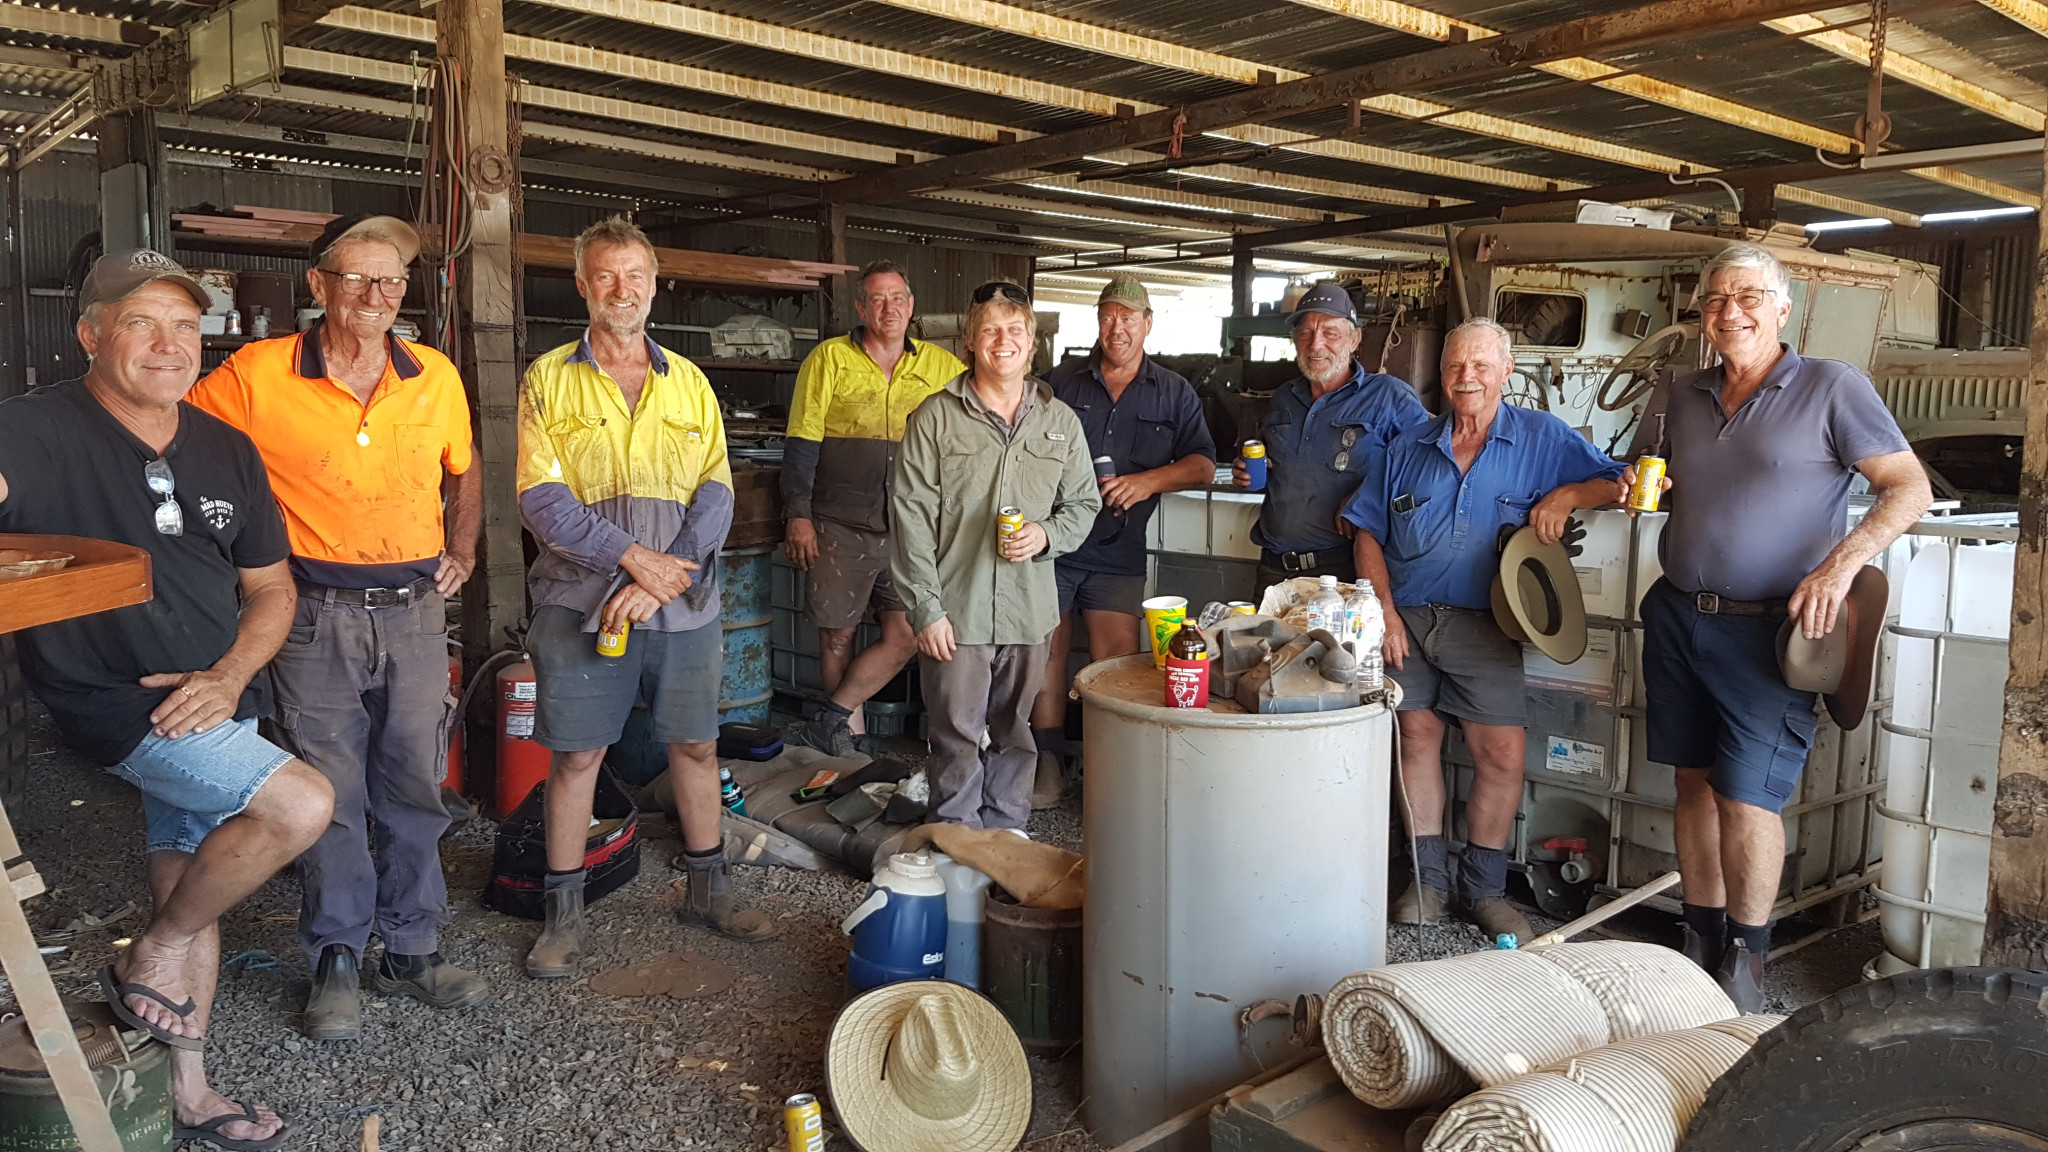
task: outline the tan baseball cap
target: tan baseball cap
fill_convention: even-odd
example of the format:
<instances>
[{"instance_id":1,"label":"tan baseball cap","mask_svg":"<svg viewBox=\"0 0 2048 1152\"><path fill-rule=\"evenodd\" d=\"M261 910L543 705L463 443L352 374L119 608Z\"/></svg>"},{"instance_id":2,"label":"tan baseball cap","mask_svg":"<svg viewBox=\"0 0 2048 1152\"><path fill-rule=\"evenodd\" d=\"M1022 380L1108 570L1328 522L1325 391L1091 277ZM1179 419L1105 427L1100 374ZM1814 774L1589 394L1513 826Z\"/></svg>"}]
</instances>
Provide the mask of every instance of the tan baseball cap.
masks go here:
<instances>
[{"instance_id":1,"label":"tan baseball cap","mask_svg":"<svg viewBox=\"0 0 2048 1152\"><path fill-rule=\"evenodd\" d=\"M209 305L209 296L183 266L151 248L110 251L95 262L79 290L78 301L81 312L93 305L121 300L151 283L166 280L186 290L203 312Z\"/></svg>"},{"instance_id":2,"label":"tan baseball cap","mask_svg":"<svg viewBox=\"0 0 2048 1152\"><path fill-rule=\"evenodd\" d=\"M417 231L410 223L392 216L358 216L340 216L329 223L311 247L312 260L317 264L332 247L345 241L372 239L391 243L396 249L401 263L410 266L418 255L422 245Z\"/></svg>"},{"instance_id":3,"label":"tan baseball cap","mask_svg":"<svg viewBox=\"0 0 2048 1152\"><path fill-rule=\"evenodd\" d=\"M1150 312L1151 308L1148 289L1131 273L1116 273L1105 285L1098 299L1098 306L1112 302L1122 304L1135 310Z\"/></svg>"}]
</instances>

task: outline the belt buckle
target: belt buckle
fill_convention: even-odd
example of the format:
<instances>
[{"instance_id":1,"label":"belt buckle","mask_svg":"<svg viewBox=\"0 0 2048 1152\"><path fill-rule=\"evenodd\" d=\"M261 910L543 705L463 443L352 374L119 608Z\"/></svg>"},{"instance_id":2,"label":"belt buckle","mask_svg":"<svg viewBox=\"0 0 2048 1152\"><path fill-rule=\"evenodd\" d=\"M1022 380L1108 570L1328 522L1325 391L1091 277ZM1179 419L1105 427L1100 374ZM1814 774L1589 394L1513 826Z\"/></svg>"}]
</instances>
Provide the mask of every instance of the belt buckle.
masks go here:
<instances>
[{"instance_id":1,"label":"belt buckle","mask_svg":"<svg viewBox=\"0 0 2048 1152\"><path fill-rule=\"evenodd\" d=\"M373 588L364 590L365 606L371 608L384 608L408 605L411 599L411 588Z\"/></svg>"},{"instance_id":2,"label":"belt buckle","mask_svg":"<svg viewBox=\"0 0 2048 1152\"><path fill-rule=\"evenodd\" d=\"M1284 553L1282 557L1282 566L1284 571L1299 572L1314 567L1314 553L1294 552L1296 553Z\"/></svg>"},{"instance_id":3,"label":"belt buckle","mask_svg":"<svg viewBox=\"0 0 2048 1152\"><path fill-rule=\"evenodd\" d=\"M1717 594L1709 592L1700 592L1695 595L1695 606L1697 611L1704 614L1719 614L1721 606L1721 597Z\"/></svg>"}]
</instances>

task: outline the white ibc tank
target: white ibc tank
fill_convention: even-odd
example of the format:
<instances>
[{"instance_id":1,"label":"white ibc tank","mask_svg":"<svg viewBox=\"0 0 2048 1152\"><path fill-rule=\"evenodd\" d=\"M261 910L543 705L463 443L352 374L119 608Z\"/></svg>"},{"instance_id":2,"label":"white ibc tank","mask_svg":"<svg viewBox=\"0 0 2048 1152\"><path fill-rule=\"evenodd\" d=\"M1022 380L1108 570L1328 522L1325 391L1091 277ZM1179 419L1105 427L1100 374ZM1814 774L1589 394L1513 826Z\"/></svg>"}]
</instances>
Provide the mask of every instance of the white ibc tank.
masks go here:
<instances>
[{"instance_id":1,"label":"white ibc tank","mask_svg":"<svg viewBox=\"0 0 2048 1152\"><path fill-rule=\"evenodd\" d=\"M1345 974L1384 963L1392 715L1379 705L1323 713L1255 715L1218 701L1207 712L1164 707L1162 676L1142 654L1089 665L1075 680L1085 716L1087 898L1084 921L1084 1120L1099 1144L1114 1146L1293 1054L1286 1020L1262 1021L1240 1037L1238 1013L1259 1001L1325 992ZM1209 1149L1205 1121L1159 1149Z\"/></svg>"}]
</instances>

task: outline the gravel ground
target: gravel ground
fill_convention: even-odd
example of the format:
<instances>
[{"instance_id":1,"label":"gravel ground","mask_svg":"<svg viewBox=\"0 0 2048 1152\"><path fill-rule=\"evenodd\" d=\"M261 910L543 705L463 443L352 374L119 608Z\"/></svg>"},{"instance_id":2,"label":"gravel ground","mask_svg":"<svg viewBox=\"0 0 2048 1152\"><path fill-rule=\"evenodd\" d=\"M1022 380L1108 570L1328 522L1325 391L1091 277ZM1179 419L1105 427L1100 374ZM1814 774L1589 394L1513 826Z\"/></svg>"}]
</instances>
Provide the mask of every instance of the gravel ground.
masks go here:
<instances>
[{"instance_id":1,"label":"gravel ground","mask_svg":"<svg viewBox=\"0 0 2048 1152\"><path fill-rule=\"evenodd\" d=\"M366 991L364 1038L357 1044L325 1045L304 1040L297 1029L309 972L293 935L299 888L291 875L275 877L223 921L223 956L265 952L276 965L222 975L209 1062L221 1091L273 1106L294 1125L293 1149L354 1150L365 1115L383 1114L383 1152L563 1152L567 1150L779 1149L781 1100L800 1091L823 1094L822 1049L835 1014L849 997L844 984L846 945L836 925L860 897L864 883L844 874L749 868L735 871L739 892L782 924L778 939L751 947L675 923L668 861L681 847L660 817L644 819L641 876L590 909L596 955L585 967L593 973L651 954L686 949L728 965L736 976L730 992L705 1000L623 999L592 994L583 980L547 984L524 978L519 967L537 925L483 910L477 900L491 861L490 825L478 820L452 833L442 845L457 920L442 938L446 957L493 980L494 999L457 1016ZM97 972L148 913L134 791L59 746L39 711L33 741L34 786L14 825L51 891L28 908L45 942L69 948L49 960L61 991L91 1000ZM1832 935L1772 967L1771 990L1776 1006L1790 1008L1855 982L1862 963L1879 950L1874 924ZM1078 1056L1033 1060L1036 1106L1024 1147L1031 1152L1101 1152L1079 1125L1081 1062ZM1488 946L1475 928L1391 928L1390 959L1427 959ZM1033 816L1035 839L1080 849L1079 802ZM51 933L83 913L101 916L133 900L138 910L105 928L60 938ZM1627 920L1624 931L1647 939L1674 932L1667 917ZM898 741L894 754L917 760L922 747ZM831 1149L852 1147L833 1131Z\"/></svg>"}]
</instances>

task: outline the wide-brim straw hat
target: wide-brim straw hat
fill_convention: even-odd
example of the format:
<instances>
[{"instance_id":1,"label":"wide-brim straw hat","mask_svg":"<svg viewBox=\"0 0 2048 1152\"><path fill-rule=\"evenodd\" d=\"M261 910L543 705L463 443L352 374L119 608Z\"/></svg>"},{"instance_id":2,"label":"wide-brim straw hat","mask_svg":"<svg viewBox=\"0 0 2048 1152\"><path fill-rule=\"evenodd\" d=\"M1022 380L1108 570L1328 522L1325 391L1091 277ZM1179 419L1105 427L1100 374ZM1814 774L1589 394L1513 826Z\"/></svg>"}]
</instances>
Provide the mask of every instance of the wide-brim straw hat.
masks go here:
<instances>
[{"instance_id":1,"label":"wide-brim straw hat","mask_svg":"<svg viewBox=\"0 0 2048 1152\"><path fill-rule=\"evenodd\" d=\"M833 1026L826 1052L826 1081L843 1132L864 1152L1012 1152L1027 1132L1032 1110L1032 1078L1023 1048L1012 1026L991 1002L964 986L936 980L899 982L869 991L845 1006Z\"/></svg>"}]
</instances>

